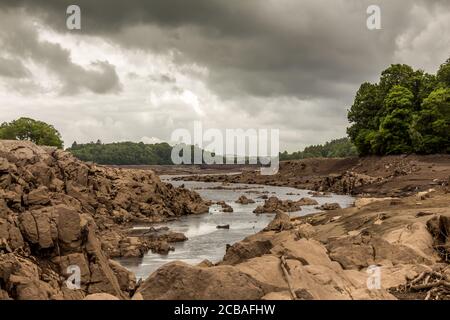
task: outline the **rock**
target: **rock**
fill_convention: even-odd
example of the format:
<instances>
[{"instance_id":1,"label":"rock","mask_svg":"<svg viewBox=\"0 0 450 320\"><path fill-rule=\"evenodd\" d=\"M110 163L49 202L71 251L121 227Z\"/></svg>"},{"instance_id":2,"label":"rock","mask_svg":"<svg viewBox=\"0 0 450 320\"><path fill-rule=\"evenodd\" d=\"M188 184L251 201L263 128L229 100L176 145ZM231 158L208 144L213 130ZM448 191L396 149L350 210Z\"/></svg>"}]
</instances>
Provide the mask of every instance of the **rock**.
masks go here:
<instances>
[{"instance_id":1,"label":"rock","mask_svg":"<svg viewBox=\"0 0 450 320\"><path fill-rule=\"evenodd\" d=\"M144 300L144 299L141 293L138 292L136 293L132 296L131 300L136 300L140 301Z\"/></svg>"},{"instance_id":2,"label":"rock","mask_svg":"<svg viewBox=\"0 0 450 320\"><path fill-rule=\"evenodd\" d=\"M165 237L166 241L170 243L179 242L183 242L188 240L188 239L183 233L177 232L169 232Z\"/></svg>"},{"instance_id":3,"label":"rock","mask_svg":"<svg viewBox=\"0 0 450 320\"><path fill-rule=\"evenodd\" d=\"M240 196L238 200L237 199L236 203L244 204L243 205L251 204L255 203L255 201L246 197L247 196L244 195Z\"/></svg>"},{"instance_id":4,"label":"rock","mask_svg":"<svg viewBox=\"0 0 450 320\"><path fill-rule=\"evenodd\" d=\"M174 262L163 265L149 277L145 280L138 290L145 300L154 300L156 299L169 300L252 300L259 299L264 296L266 292L264 284L257 281L250 276L237 270L231 266L221 266L206 268L191 266L182 262Z\"/></svg>"},{"instance_id":5,"label":"rock","mask_svg":"<svg viewBox=\"0 0 450 320\"><path fill-rule=\"evenodd\" d=\"M266 228L264 228L264 231L279 231L288 230L293 228L293 226L290 220L290 217L285 213L281 211L277 211L275 218L272 220Z\"/></svg>"},{"instance_id":6,"label":"rock","mask_svg":"<svg viewBox=\"0 0 450 320\"><path fill-rule=\"evenodd\" d=\"M434 189L429 189L429 190L421 192L418 192L417 195L417 199L420 200L425 200L431 197L432 193L436 190Z\"/></svg>"},{"instance_id":7,"label":"rock","mask_svg":"<svg viewBox=\"0 0 450 320\"><path fill-rule=\"evenodd\" d=\"M450 261L450 218L441 214L440 216L436 216L429 220L426 225L433 238L433 244L437 249L437 251L441 257L445 261Z\"/></svg>"},{"instance_id":8,"label":"rock","mask_svg":"<svg viewBox=\"0 0 450 320\"><path fill-rule=\"evenodd\" d=\"M229 247L221 263L221 264L226 265L234 265L243 262L243 261L269 253L273 246L271 242L267 240L258 240L254 241L245 240L236 243Z\"/></svg>"},{"instance_id":9,"label":"rock","mask_svg":"<svg viewBox=\"0 0 450 320\"><path fill-rule=\"evenodd\" d=\"M117 279L120 287L122 291L132 293L130 292L134 292L136 285L136 278L134 274L119 263L118 262L113 260L109 260L109 265L116 276Z\"/></svg>"},{"instance_id":10,"label":"rock","mask_svg":"<svg viewBox=\"0 0 450 320\"><path fill-rule=\"evenodd\" d=\"M90 294L86 296L83 300L120 300L120 299L113 295L106 293L97 293L93 294Z\"/></svg>"},{"instance_id":11,"label":"rock","mask_svg":"<svg viewBox=\"0 0 450 320\"><path fill-rule=\"evenodd\" d=\"M45 205L49 203L50 201L48 190L48 188L44 186L41 186L36 189L31 191L26 197L26 203L31 206L36 205Z\"/></svg>"},{"instance_id":12,"label":"rock","mask_svg":"<svg viewBox=\"0 0 450 320\"><path fill-rule=\"evenodd\" d=\"M233 208L229 205L223 201L220 201L216 203L222 207L222 211L227 213L231 213L233 212Z\"/></svg>"},{"instance_id":13,"label":"rock","mask_svg":"<svg viewBox=\"0 0 450 320\"><path fill-rule=\"evenodd\" d=\"M320 184L317 188L321 191L325 190L334 192L338 193L351 194L358 188L375 183L375 182L380 181L380 177L374 177L367 175L351 171L346 172L341 174L331 174L321 180Z\"/></svg>"},{"instance_id":14,"label":"rock","mask_svg":"<svg viewBox=\"0 0 450 320\"><path fill-rule=\"evenodd\" d=\"M55 227L51 221L51 213L44 209L31 212L24 212L19 216L20 226L24 238L32 244L37 245L39 249L45 249L53 247L57 236L57 232Z\"/></svg>"},{"instance_id":15,"label":"rock","mask_svg":"<svg viewBox=\"0 0 450 320\"><path fill-rule=\"evenodd\" d=\"M310 198L304 197L302 198L301 199L297 201L297 205L298 204L302 206L314 205L318 205L318 202L315 200Z\"/></svg>"},{"instance_id":16,"label":"rock","mask_svg":"<svg viewBox=\"0 0 450 320\"><path fill-rule=\"evenodd\" d=\"M429 264L433 262L429 258L424 256L419 251L407 246L402 243L391 243L381 237L363 233L356 236L349 236L336 239L330 239L327 245L328 252L331 259L338 262L345 269L354 269L359 270L375 264L380 263L386 260L392 261L393 265L400 264Z\"/></svg>"},{"instance_id":17,"label":"rock","mask_svg":"<svg viewBox=\"0 0 450 320\"><path fill-rule=\"evenodd\" d=\"M53 261L60 266L61 273L64 277L68 278L72 273L70 267L75 266L80 269L81 283L82 285L86 285L90 283L90 274L89 263L87 257L82 253L74 253L63 256L54 258Z\"/></svg>"},{"instance_id":18,"label":"rock","mask_svg":"<svg viewBox=\"0 0 450 320\"><path fill-rule=\"evenodd\" d=\"M341 206L337 203L326 203L324 204L319 207L316 208L318 209L327 211L332 210L341 209Z\"/></svg>"},{"instance_id":19,"label":"rock","mask_svg":"<svg viewBox=\"0 0 450 320\"><path fill-rule=\"evenodd\" d=\"M171 246L170 246L168 242L163 240L156 243L156 245L152 246L152 251L159 254L166 255L171 251L172 251L175 249Z\"/></svg>"},{"instance_id":20,"label":"rock","mask_svg":"<svg viewBox=\"0 0 450 320\"><path fill-rule=\"evenodd\" d=\"M297 202L289 200L281 200L274 196L271 196L270 198L266 200L263 206L258 206L253 212L258 214L263 213L275 213L279 210L287 212L291 212L300 211L301 209L301 202Z\"/></svg>"},{"instance_id":21,"label":"rock","mask_svg":"<svg viewBox=\"0 0 450 320\"><path fill-rule=\"evenodd\" d=\"M316 232L314 227L311 224L307 223L303 223L295 227L297 231L297 234L299 238L310 238L314 236Z\"/></svg>"},{"instance_id":22,"label":"rock","mask_svg":"<svg viewBox=\"0 0 450 320\"><path fill-rule=\"evenodd\" d=\"M359 209L370 204L382 201L392 200L394 198L388 197L384 197L386 198L360 198L356 199L354 205Z\"/></svg>"},{"instance_id":23,"label":"rock","mask_svg":"<svg viewBox=\"0 0 450 320\"><path fill-rule=\"evenodd\" d=\"M197 263L197 267L201 267L206 268L214 266L214 264L210 261L207 259L204 260L198 264Z\"/></svg>"}]
</instances>

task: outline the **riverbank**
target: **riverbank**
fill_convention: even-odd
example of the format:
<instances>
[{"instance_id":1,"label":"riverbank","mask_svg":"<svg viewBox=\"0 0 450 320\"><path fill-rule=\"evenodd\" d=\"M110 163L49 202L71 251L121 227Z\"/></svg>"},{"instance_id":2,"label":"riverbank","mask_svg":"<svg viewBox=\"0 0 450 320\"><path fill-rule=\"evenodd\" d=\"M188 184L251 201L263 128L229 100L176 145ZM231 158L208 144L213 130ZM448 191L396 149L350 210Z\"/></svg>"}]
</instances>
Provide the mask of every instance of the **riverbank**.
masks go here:
<instances>
[{"instance_id":1,"label":"riverbank","mask_svg":"<svg viewBox=\"0 0 450 320\"><path fill-rule=\"evenodd\" d=\"M450 157L446 155L439 156L397 156L377 158L347 159L311 159L299 161L282 162L279 174L272 176L260 176L255 171L234 175L202 175L177 178L181 180L220 182L232 189L234 183L262 184L310 189L323 192L349 193L358 197L353 208L333 210L292 219L280 211L266 229L239 242L228 248L223 260L215 264L205 262L195 266L174 262L163 266L150 276L138 289L138 294L145 299L449 299L449 287L450 271L448 267L450 223L449 193Z\"/></svg>"},{"instance_id":2,"label":"riverbank","mask_svg":"<svg viewBox=\"0 0 450 320\"><path fill-rule=\"evenodd\" d=\"M195 266L179 262L166 264L151 275L138 289L138 295L146 299L400 299L449 299L448 282L450 275L448 264L450 219L449 196L448 190L437 190L429 193L396 199L359 199L358 206L291 219L285 213L279 212L271 223L264 230L229 247L222 261L216 264L205 262Z\"/></svg>"},{"instance_id":3,"label":"riverbank","mask_svg":"<svg viewBox=\"0 0 450 320\"><path fill-rule=\"evenodd\" d=\"M257 170L245 170L241 174L205 175L195 175L188 177L181 177L180 180L233 183L260 184L278 186L286 186L301 189L332 192L342 194L363 195L381 197L409 196L418 191L423 191L449 182L450 172L450 155L430 155L426 156L412 155L398 156L371 157L357 158L319 158L280 162L279 172L275 175L260 175Z\"/></svg>"}]
</instances>

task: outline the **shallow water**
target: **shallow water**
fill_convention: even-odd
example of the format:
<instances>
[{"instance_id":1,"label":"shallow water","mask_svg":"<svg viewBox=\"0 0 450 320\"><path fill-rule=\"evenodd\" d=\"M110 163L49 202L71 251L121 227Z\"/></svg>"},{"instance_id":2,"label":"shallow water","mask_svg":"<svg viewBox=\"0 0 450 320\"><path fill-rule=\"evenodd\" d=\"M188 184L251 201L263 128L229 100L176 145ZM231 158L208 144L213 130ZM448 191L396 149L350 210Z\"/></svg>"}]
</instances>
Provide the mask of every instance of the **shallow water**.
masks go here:
<instances>
[{"instance_id":1,"label":"shallow water","mask_svg":"<svg viewBox=\"0 0 450 320\"><path fill-rule=\"evenodd\" d=\"M234 213L221 213L219 206L212 206L208 214L187 216L183 217L178 220L154 226L156 227L167 226L173 231L184 233L189 238L185 242L172 244L176 249L167 255L155 254L151 252L147 253L143 258L123 258L118 260L121 264L136 274L136 278L146 278L154 271L162 265L171 261L180 260L188 263L195 264L207 259L213 262L218 262L224 257L226 244L232 244L262 230L273 218L274 214L267 214L255 215L252 211L259 205L263 204L265 200L256 198L262 195L275 196L283 200L297 200L303 197L310 197L307 190L303 190L286 187L265 186L261 185L231 184L223 186L223 183L188 181L173 181L168 177L161 176L162 180L177 186L184 184L185 188L195 190L205 199L216 201L224 201L233 207ZM320 204L331 202L337 202L343 207L349 207L354 201L353 197L342 195L333 195L326 197L314 197ZM316 212L315 206L303 206L301 211L289 213L292 216L300 216ZM243 194L257 202L253 204L243 205L234 203ZM217 229L216 225L230 224L230 229ZM211 189L218 186L222 186L233 190ZM144 228L142 225L134 228Z\"/></svg>"}]
</instances>

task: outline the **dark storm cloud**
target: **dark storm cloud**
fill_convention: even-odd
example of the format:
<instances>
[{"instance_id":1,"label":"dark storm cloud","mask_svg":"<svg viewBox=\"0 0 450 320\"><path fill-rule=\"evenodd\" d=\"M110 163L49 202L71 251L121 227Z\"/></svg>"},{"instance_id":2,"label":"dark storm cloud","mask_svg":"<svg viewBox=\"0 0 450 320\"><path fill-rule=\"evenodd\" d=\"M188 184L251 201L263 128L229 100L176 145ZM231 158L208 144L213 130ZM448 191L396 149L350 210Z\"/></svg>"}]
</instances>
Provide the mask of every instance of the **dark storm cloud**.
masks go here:
<instances>
[{"instance_id":1,"label":"dark storm cloud","mask_svg":"<svg viewBox=\"0 0 450 320\"><path fill-rule=\"evenodd\" d=\"M61 83L61 88L60 92L63 94L74 94L86 90L101 94L111 92L116 92L120 90L121 85L114 66L105 61L97 61L91 64L88 69L72 62L69 50L62 48L59 44L41 40L35 26L27 20L28 17L21 12L13 12L1 12L0 17L0 41L3 51L8 53L12 56L17 57L10 64L8 68L2 66L2 60L0 60L0 74L4 74L9 72L9 76L22 77L30 75L19 59L26 61L31 61L36 64L41 65L57 76Z\"/></svg>"},{"instance_id":2,"label":"dark storm cloud","mask_svg":"<svg viewBox=\"0 0 450 320\"><path fill-rule=\"evenodd\" d=\"M366 81L377 81L382 70L393 63L404 63L433 72L448 57L450 46L448 38L450 10L450 0L74 0L0 0L0 58L14 60L5 64L0 59L0 80L19 91L29 92L39 87L40 74L33 68L34 64L43 66L57 76L61 83L60 93L71 94L87 90L96 93L116 92L125 87L119 96L81 96L80 100L62 97L46 99L48 111L43 108L33 111L34 103L29 106L29 114L47 115L52 123L61 123L66 139L83 137L87 142L105 136L111 141L153 136L166 139L173 128L183 126L196 117L189 100L205 112L205 121L219 128L240 127L280 128L282 144L289 145L292 151L309 144L316 144L345 135L346 113L360 84ZM80 5L82 15L81 30L66 30L66 7L72 4ZM382 30L371 31L366 28L367 6L377 3L381 8ZM58 36L55 41L29 23L30 18L38 20L44 31L55 31ZM98 57L108 57L111 61L96 61L89 66L73 63L71 54L85 61L93 61ZM79 52L85 47L91 48L95 41L99 42L99 49L94 54ZM18 101L17 117L28 110L21 106L27 101ZM64 123L67 111L71 112L70 122ZM25 68L29 68L37 78L29 77ZM60 104L66 104L68 109L60 111Z\"/></svg>"},{"instance_id":3,"label":"dark storm cloud","mask_svg":"<svg viewBox=\"0 0 450 320\"><path fill-rule=\"evenodd\" d=\"M159 53L175 52L179 64L195 62L210 68L210 76L207 81L210 87L224 98L243 95L270 96L295 96L302 98L348 96L360 82L374 79L378 73L392 62L396 46L396 37L414 24L410 16L410 9L416 5L428 7L432 10L448 5L449 1L417 0L378 1L358 0L308 0L304 1L294 0L265 1L259 0L127 0L80 0L76 1L46 0L5 0L2 5L23 6L46 19L48 25L65 32L65 10L70 3L80 5L82 12L82 34L94 34L109 38L129 48L148 49ZM366 10L369 4L380 4L382 11L382 31L369 31L366 27Z\"/></svg>"},{"instance_id":4,"label":"dark storm cloud","mask_svg":"<svg viewBox=\"0 0 450 320\"><path fill-rule=\"evenodd\" d=\"M396 0L371 1L359 0L336 1L310 0L306 1L214 0L130 0L126 1L96 0L63 1L59 0L5 0L3 5L22 6L43 16L50 25L63 31L65 27L65 10L69 4L77 3L82 9L82 33L103 35L130 47L145 48L164 53L175 49L180 63L195 62L205 65L210 69L209 86L224 97L247 94L261 96L293 95L302 98L348 95L358 83L369 80L392 60L397 35L411 25L409 11L413 5L426 5L430 7L449 4L444 1L424 1ZM383 31L369 31L366 27L366 7L373 3L381 5Z\"/></svg>"}]
</instances>

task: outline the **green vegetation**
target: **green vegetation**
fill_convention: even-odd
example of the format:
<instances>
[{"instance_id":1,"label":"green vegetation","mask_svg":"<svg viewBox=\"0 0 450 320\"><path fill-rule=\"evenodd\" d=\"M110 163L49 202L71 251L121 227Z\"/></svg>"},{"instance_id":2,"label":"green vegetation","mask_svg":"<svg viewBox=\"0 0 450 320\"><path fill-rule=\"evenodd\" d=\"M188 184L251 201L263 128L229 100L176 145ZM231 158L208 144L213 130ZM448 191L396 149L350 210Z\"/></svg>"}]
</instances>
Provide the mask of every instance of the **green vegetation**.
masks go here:
<instances>
[{"instance_id":1,"label":"green vegetation","mask_svg":"<svg viewBox=\"0 0 450 320\"><path fill-rule=\"evenodd\" d=\"M286 151L280 154L280 160L292 160L318 157L333 158L349 157L357 155L356 147L352 144L348 138L341 138L327 142L323 145L314 145L307 147L302 151L295 152L289 155Z\"/></svg>"},{"instance_id":2,"label":"green vegetation","mask_svg":"<svg viewBox=\"0 0 450 320\"><path fill-rule=\"evenodd\" d=\"M360 155L380 155L414 153L424 154L439 153L450 153L450 58L440 68L436 75L430 75L421 70L414 71L409 65L393 65L382 72L380 81L376 84L366 83L362 84L357 93L353 104L348 113L348 118L351 124L347 131L349 136L356 147Z\"/></svg>"},{"instance_id":3,"label":"green vegetation","mask_svg":"<svg viewBox=\"0 0 450 320\"><path fill-rule=\"evenodd\" d=\"M99 139L96 143L78 144L74 142L71 148L66 149L69 151L77 158L84 161L91 161L99 164L118 165L163 165L172 164L171 155L172 148L168 143L149 144L129 142L123 142L106 144L102 144Z\"/></svg>"},{"instance_id":4,"label":"green vegetation","mask_svg":"<svg viewBox=\"0 0 450 320\"><path fill-rule=\"evenodd\" d=\"M29 118L20 118L9 123L5 122L0 125L0 139L15 140L26 140L31 141L38 145L53 146L59 148L63 148L63 142L60 134L53 126L41 121L39 121Z\"/></svg>"}]
</instances>

